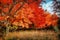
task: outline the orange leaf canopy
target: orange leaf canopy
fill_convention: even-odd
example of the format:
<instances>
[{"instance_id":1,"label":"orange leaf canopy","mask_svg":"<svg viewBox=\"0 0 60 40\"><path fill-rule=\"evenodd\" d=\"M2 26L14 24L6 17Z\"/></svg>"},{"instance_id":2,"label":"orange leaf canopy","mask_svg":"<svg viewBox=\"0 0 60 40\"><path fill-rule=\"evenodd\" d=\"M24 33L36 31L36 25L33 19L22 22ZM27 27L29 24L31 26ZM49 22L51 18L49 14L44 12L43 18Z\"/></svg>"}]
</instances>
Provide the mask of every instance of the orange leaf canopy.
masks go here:
<instances>
[{"instance_id":1,"label":"orange leaf canopy","mask_svg":"<svg viewBox=\"0 0 60 40\"><path fill-rule=\"evenodd\" d=\"M14 20L18 20L22 22L19 23L23 22L22 23L24 26L24 22L27 21L27 24L32 24L33 23L34 24L36 28L45 28L45 27L49 26L55 24L54 27L56 24L58 22L53 22L55 20L55 21L59 18L56 16L55 17L57 17L53 20L52 20L53 18L52 17L54 17L54 16L53 16L48 12L46 12L41 8L37 7L39 6L35 4L37 3L27 4L26 2L25 4L19 11L18 10L16 14L18 15L15 15L16 19ZM52 22L54 23L52 24ZM29 21L28 22L28 20L29 20ZM46 26L46 25L47 25L48 26Z\"/></svg>"},{"instance_id":2,"label":"orange leaf canopy","mask_svg":"<svg viewBox=\"0 0 60 40\"><path fill-rule=\"evenodd\" d=\"M37 28L44 28L48 26L53 25L53 26L56 26L57 24L58 17L56 16L56 14L52 15L49 12L46 12L42 9L42 7L39 7L39 3L41 0L38 0L38 1L32 1L32 0L29 0L27 2L30 2L29 4L28 3L24 3L24 5L16 12L16 10L21 6L21 2L15 5L14 6L12 9L10 13L12 16L14 16L14 18L11 18L11 16L9 17L9 20L8 20L12 25L16 25L16 26L22 26L23 28L26 27L26 28L29 28L30 27L29 24L34 24L35 27ZM7 0L1 0L1 2L3 2L3 4L6 4L7 3L10 4L14 2L12 0L8 0L8 1ZM0 20L2 20L4 18L0 17ZM31 2L33 2L31 3ZM6 9L7 10L7 8ZM3 10L4 10L4 9ZM15 13L15 14L14 13Z\"/></svg>"},{"instance_id":3,"label":"orange leaf canopy","mask_svg":"<svg viewBox=\"0 0 60 40\"><path fill-rule=\"evenodd\" d=\"M0 0L1 3L4 4L9 4L13 3L13 0Z\"/></svg>"}]
</instances>

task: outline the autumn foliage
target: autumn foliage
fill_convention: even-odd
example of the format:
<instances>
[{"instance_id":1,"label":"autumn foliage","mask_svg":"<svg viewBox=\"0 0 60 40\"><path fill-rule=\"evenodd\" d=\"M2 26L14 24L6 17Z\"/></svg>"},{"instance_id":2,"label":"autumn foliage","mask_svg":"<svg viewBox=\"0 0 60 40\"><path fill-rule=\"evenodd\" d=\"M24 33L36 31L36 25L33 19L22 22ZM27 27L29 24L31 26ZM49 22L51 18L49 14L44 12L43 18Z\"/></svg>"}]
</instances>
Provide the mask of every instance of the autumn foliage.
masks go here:
<instances>
[{"instance_id":1,"label":"autumn foliage","mask_svg":"<svg viewBox=\"0 0 60 40\"><path fill-rule=\"evenodd\" d=\"M7 0L0 0L1 3L0 9L2 10L0 13L2 13L0 14L0 21L3 21L6 20L9 21L9 22L12 25L20 26L21 27L22 26L24 28L25 27L28 28L32 26L29 26L30 24L34 24L34 26L35 28L44 28L51 25L53 26L56 26L57 24L58 17L56 16L56 14L51 15L50 13L43 10L42 7L39 7L39 4L41 2L41 0L38 0L36 1L36 0L33 0L33 1L32 0L29 0L25 2L22 0L21 1L15 4L13 4L14 3L13 0L8 0L8 1ZM7 6L5 8L3 7L5 5ZM8 6L7 4L9 4ZM11 7L13 8L11 9ZM2 15L3 13L4 15ZM18 1L18 0L17 0ZM3 5L3 6L2 6Z\"/></svg>"}]
</instances>

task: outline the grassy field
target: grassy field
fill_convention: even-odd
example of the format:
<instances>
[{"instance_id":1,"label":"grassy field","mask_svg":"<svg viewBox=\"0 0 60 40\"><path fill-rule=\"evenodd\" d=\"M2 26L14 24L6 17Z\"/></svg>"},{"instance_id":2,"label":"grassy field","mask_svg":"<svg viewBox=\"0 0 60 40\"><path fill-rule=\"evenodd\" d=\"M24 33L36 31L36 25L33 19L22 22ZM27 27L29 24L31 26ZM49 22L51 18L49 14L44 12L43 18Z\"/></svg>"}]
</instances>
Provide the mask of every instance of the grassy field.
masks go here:
<instances>
[{"instance_id":1,"label":"grassy field","mask_svg":"<svg viewBox=\"0 0 60 40\"><path fill-rule=\"evenodd\" d=\"M4 38L6 39L4 40L58 40L57 33L53 32L55 31L51 31L47 30L49 31L45 30L47 31L43 30L38 30L40 31L34 30L28 31L24 30L26 31L13 32L10 32L7 34L6 35Z\"/></svg>"}]
</instances>

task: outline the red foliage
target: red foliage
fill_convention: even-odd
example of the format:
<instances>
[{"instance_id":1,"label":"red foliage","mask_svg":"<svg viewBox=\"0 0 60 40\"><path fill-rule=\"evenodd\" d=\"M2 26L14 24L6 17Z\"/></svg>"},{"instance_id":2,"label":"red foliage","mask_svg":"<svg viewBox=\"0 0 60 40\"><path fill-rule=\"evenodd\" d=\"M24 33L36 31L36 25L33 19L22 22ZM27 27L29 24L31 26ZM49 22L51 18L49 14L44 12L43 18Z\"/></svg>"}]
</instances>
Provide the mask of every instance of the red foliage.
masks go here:
<instances>
[{"instance_id":1,"label":"red foliage","mask_svg":"<svg viewBox=\"0 0 60 40\"><path fill-rule=\"evenodd\" d=\"M3 11L3 12L7 13L9 10L9 8L7 7L2 9Z\"/></svg>"},{"instance_id":2,"label":"red foliage","mask_svg":"<svg viewBox=\"0 0 60 40\"><path fill-rule=\"evenodd\" d=\"M35 16L33 19L30 19L35 25L37 28L43 28L45 25L45 20L46 20L44 15L44 11L41 7L40 9L39 7L36 3L35 1L34 3L33 3L29 5L32 9Z\"/></svg>"},{"instance_id":3,"label":"red foliage","mask_svg":"<svg viewBox=\"0 0 60 40\"><path fill-rule=\"evenodd\" d=\"M59 18L55 14L53 16L50 13L46 12L41 7L39 8L39 2L41 2L41 0L37 0L35 1L35 0L28 0L28 2L30 2L30 4L27 3L24 4L23 7L20 8L21 5L22 5L21 3L18 3L19 4L13 5L14 7L12 8L11 12L10 12L11 16L9 16L8 20L12 25L16 25L16 26L22 26L22 27L25 27L28 28L29 27L29 24L32 24L33 23L36 28L44 28L48 26L53 25L53 26L56 26L57 25L57 19ZM7 1L7 0L3 0L1 2L3 2L3 4L6 4L6 3L11 4L13 2L12 0L9 0ZM2 17L1 15L0 20L4 20L7 19L7 16ZM4 12L7 12L9 10L9 8L5 8L5 9L3 9ZM11 16L13 16L12 18ZM31 3L31 2L33 2ZM46 25L48 25L46 26ZM19 8L20 8L20 9ZM19 9L19 10L18 10ZM17 10L18 10L18 11ZM17 12L16 12L17 11ZM14 17L14 18L13 18Z\"/></svg>"},{"instance_id":4,"label":"red foliage","mask_svg":"<svg viewBox=\"0 0 60 40\"><path fill-rule=\"evenodd\" d=\"M5 20L3 19L5 18L0 16L0 21Z\"/></svg>"},{"instance_id":5,"label":"red foliage","mask_svg":"<svg viewBox=\"0 0 60 40\"><path fill-rule=\"evenodd\" d=\"M14 15L14 14L19 8L19 7L23 4L19 3L15 5L14 6L11 11L10 14L13 15Z\"/></svg>"},{"instance_id":6,"label":"red foliage","mask_svg":"<svg viewBox=\"0 0 60 40\"><path fill-rule=\"evenodd\" d=\"M57 25L58 18L56 14L54 13L52 17L52 25L55 26Z\"/></svg>"},{"instance_id":7,"label":"red foliage","mask_svg":"<svg viewBox=\"0 0 60 40\"><path fill-rule=\"evenodd\" d=\"M43 0L27 0L28 3L32 3L35 2L39 3Z\"/></svg>"},{"instance_id":8,"label":"red foliage","mask_svg":"<svg viewBox=\"0 0 60 40\"><path fill-rule=\"evenodd\" d=\"M44 28L51 25L56 26L57 24L58 17L56 15L52 16L50 13L46 12L41 8L40 9L36 3L35 1L34 3L33 3L29 5L32 9L34 13L35 17L31 19L30 20L34 23L36 28ZM52 22L53 22L53 23L52 24Z\"/></svg>"},{"instance_id":9,"label":"red foliage","mask_svg":"<svg viewBox=\"0 0 60 40\"><path fill-rule=\"evenodd\" d=\"M1 3L4 4L12 4L13 2L13 0L0 0Z\"/></svg>"}]
</instances>

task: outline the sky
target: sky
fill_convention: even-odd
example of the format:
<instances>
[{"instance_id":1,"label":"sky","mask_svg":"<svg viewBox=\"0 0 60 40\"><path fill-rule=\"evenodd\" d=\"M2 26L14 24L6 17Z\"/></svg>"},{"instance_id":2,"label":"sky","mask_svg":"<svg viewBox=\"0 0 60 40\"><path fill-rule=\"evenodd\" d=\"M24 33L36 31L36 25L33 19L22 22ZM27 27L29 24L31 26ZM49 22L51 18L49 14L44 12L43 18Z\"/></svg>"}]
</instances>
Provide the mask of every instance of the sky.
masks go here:
<instances>
[{"instance_id":1,"label":"sky","mask_svg":"<svg viewBox=\"0 0 60 40\"><path fill-rule=\"evenodd\" d=\"M52 10L54 10L52 6L54 5L53 2L53 0L43 0L47 2L45 3L43 2L39 5L43 5L42 6L43 9L48 11L50 14L54 14L54 11ZM56 14L59 18L60 16L60 12L56 12ZM60 2L60 0L56 0L59 2Z\"/></svg>"},{"instance_id":2,"label":"sky","mask_svg":"<svg viewBox=\"0 0 60 40\"><path fill-rule=\"evenodd\" d=\"M52 14L54 13L53 10L53 6L52 8L53 4L53 0L44 0L47 2L45 3L43 2L39 5L42 5L42 7L45 11L46 10Z\"/></svg>"}]
</instances>

